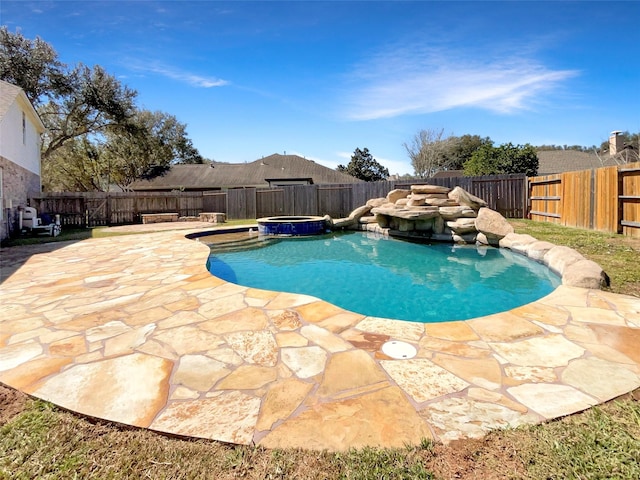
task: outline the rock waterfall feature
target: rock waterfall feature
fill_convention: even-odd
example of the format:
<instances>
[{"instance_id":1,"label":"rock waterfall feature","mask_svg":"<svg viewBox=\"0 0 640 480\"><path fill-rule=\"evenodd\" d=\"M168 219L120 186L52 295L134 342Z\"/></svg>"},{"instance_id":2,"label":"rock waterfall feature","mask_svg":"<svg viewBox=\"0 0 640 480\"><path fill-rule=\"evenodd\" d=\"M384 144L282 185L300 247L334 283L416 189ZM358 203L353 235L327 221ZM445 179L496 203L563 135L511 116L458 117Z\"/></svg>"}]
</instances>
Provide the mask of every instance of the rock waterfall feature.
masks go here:
<instances>
[{"instance_id":1,"label":"rock waterfall feature","mask_svg":"<svg viewBox=\"0 0 640 480\"><path fill-rule=\"evenodd\" d=\"M601 289L609 284L609 278L599 265L570 248L540 241L529 235L516 234L510 223L499 213L489 208L485 201L458 187L451 189L441 185L411 185L410 190L398 189L390 191L386 197L367 200L366 205L356 208L347 218L335 219L325 216L326 225L333 230L347 229L368 231L391 236L431 241L485 245L506 248L542 263L562 277L563 285L585 288Z\"/></svg>"}]
</instances>

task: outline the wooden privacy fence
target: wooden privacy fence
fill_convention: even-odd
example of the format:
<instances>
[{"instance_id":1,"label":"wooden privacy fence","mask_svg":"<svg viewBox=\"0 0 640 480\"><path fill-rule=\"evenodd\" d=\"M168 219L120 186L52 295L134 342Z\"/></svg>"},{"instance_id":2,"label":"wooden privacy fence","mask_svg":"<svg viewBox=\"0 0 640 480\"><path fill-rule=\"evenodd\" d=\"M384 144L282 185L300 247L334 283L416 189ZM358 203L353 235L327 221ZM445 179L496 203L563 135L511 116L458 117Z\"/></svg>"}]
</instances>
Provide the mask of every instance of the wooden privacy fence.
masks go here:
<instances>
[{"instance_id":1,"label":"wooden privacy fence","mask_svg":"<svg viewBox=\"0 0 640 480\"><path fill-rule=\"evenodd\" d=\"M527 213L527 202L526 177L523 173L513 175L501 175L470 177L458 177L438 179L429 179L428 183L440 185L452 188L459 186L474 195L486 201L490 208L497 211L507 218L525 218Z\"/></svg>"},{"instance_id":2,"label":"wooden privacy fence","mask_svg":"<svg viewBox=\"0 0 640 480\"><path fill-rule=\"evenodd\" d=\"M74 192L72 193L44 193L37 197L30 198L29 203L40 213L60 214L62 224L68 226L80 226L89 227L111 225L141 223L141 215L149 213L177 213L182 217L196 216L203 211L203 196L201 192L160 193L130 192Z\"/></svg>"},{"instance_id":3,"label":"wooden privacy fence","mask_svg":"<svg viewBox=\"0 0 640 480\"><path fill-rule=\"evenodd\" d=\"M202 212L223 212L230 219L247 219L285 215L329 215L334 218L344 217L369 199L382 197L395 188L408 189L412 184L427 183L453 188L459 186L488 202L489 207L509 218L530 218L535 220L640 237L640 163L629 164L539 177L527 178L523 175L510 175L475 177L441 178L334 185L308 185L258 189L249 188L207 192L145 192L107 193L103 192L45 193L30 199L30 204L41 213L60 214L63 225L92 227L96 226L140 223L140 215L148 213L177 213L181 217L196 217Z\"/></svg>"},{"instance_id":4,"label":"wooden privacy fence","mask_svg":"<svg viewBox=\"0 0 640 480\"><path fill-rule=\"evenodd\" d=\"M500 176L444 178L421 180L410 180L331 185L306 185L259 189L253 188L231 189L224 191L200 192L172 192L168 193L144 192L107 193L103 192L45 193L30 199L30 204L41 213L60 214L63 225L92 227L96 226L140 223L140 215L150 213L177 213L181 217L196 217L203 212L224 212L228 219L250 219L286 215L329 215L333 218L345 217L356 208L365 204L367 200L386 196L389 191L398 188L408 189L412 184L429 183L453 188L459 186L488 202L489 207L511 218L524 218L526 214L526 175L502 175Z\"/></svg>"},{"instance_id":5,"label":"wooden privacy fence","mask_svg":"<svg viewBox=\"0 0 640 480\"><path fill-rule=\"evenodd\" d=\"M553 175L528 178L529 211L531 220L557 223L563 225L622 234L640 238L640 162L591 170L576 171Z\"/></svg>"}]
</instances>

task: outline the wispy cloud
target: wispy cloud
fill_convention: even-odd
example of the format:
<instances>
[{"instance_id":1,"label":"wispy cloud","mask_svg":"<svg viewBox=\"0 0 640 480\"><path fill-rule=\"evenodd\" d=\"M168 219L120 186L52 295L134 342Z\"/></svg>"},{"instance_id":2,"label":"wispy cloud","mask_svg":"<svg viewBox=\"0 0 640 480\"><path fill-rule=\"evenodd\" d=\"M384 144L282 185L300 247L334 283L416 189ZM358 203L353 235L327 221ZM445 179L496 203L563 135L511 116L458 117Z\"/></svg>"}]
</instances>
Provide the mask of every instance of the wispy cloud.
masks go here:
<instances>
[{"instance_id":1,"label":"wispy cloud","mask_svg":"<svg viewBox=\"0 0 640 480\"><path fill-rule=\"evenodd\" d=\"M532 108L535 103L568 79L579 74L577 70L552 70L534 59L519 57L513 54L508 57L493 55L488 60L468 53L405 46L385 52L357 66L356 71L351 77L352 89L347 102L347 119L364 120L392 117L408 114L421 114L442 111L460 107L474 107L505 114Z\"/></svg>"},{"instance_id":2,"label":"wispy cloud","mask_svg":"<svg viewBox=\"0 0 640 480\"><path fill-rule=\"evenodd\" d=\"M139 62L129 62L128 66L133 70L140 72L145 72L160 75L195 87L204 88L208 88L219 87L229 85L229 81L213 77L199 75L176 68L160 64L143 64Z\"/></svg>"},{"instance_id":3,"label":"wispy cloud","mask_svg":"<svg viewBox=\"0 0 640 480\"><path fill-rule=\"evenodd\" d=\"M151 66L148 71L197 87L210 88L228 85L228 81L222 79L211 77L207 77L183 71L179 69L162 66Z\"/></svg>"}]
</instances>

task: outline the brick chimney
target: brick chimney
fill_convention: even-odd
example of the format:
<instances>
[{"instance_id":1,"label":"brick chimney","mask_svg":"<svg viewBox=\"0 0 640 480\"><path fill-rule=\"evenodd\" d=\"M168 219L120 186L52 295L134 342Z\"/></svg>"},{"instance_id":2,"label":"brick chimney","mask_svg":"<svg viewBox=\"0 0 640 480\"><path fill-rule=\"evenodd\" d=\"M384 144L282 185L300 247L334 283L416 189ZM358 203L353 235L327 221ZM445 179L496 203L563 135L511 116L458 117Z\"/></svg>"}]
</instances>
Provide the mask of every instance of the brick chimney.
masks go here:
<instances>
[{"instance_id":1,"label":"brick chimney","mask_svg":"<svg viewBox=\"0 0 640 480\"><path fill-rule=\"evenodd\" d=\"M623 151L624 147L623 141L620 135L623 132L619 131L611 131L609 139L609 152L610 156L614 156L618 153Z\"/></svg>"}]
</instances>

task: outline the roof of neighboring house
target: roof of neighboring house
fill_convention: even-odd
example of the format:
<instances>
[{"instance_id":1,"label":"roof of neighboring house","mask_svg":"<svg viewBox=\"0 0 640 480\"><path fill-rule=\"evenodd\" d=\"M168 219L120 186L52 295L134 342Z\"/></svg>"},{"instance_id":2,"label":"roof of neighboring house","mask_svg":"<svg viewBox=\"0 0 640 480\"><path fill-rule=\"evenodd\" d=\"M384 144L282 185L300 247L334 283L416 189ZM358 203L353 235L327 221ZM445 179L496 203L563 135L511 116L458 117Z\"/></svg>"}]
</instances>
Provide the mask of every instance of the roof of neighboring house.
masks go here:
<instances>
[{"instance_id":1,"label":"roof of neighboring house","mask_svg":"<svg viewBox=\"0 0 640 480\"><path fill-rule=\"evenodd\" d=\"M453 178L464 177L464 171L462 170L442 170L444 171L439 171L434 174L431 178Z\"/></svg>"},{"instance_id":2,"label":"roof of neighboring house","mask_svg":"<svg viewBox=\"0 0 640 480\"><path fill-rule=\"evenodd\" d=\"M542 150L537 152L539 163L538 176L541 176L565 172L599 168L605 166L595 153L585 152L574 150Z\"/></svg>"},{"instance_id":3,"label":"roof of neighboring house","mask_svg":"<svg viewBox=\"0 0 640 480\"><path fill-rule=\"evenodd\" d=\"M14 103L18 102L31 121L35 126L39 133L45 132L45 127L33 106L27 97L22 88L2 80L0 80L0 119L4 118L4 117Z\"/></svg>"},{"instance_id":4,"label":"roof of neighboring house","mask_svg":"<svg viewBox=\"0 0 640 480\"><path fill-rule=\"evenodd\" d=\"M598 156L595 152L584 152L573 150L545 150L537 152L539 163L538 176L548 175L572 171L577 171L589 169L595 169L623 164L627 162L635 161L637 154L632 154L627 160L624 151L614 156L605 153Z\"/></svg>"},{"instance_id":5,"label":"roof of neighboring house","mask_svg":"<svg viewBox=\"0 0 640 480\"><path fill-rule=\"evenodd\" d=\"M129 187L134 190L200 190L245 187L269 187L268 179L310 181L316 184L331 184L360 183L359 179L296 155L284 155L274 154L249 163L241 164L216 163L212 164L185 164L173 165L165 175L150 180L136 181Z\"/></svg>"}]
</instances>

